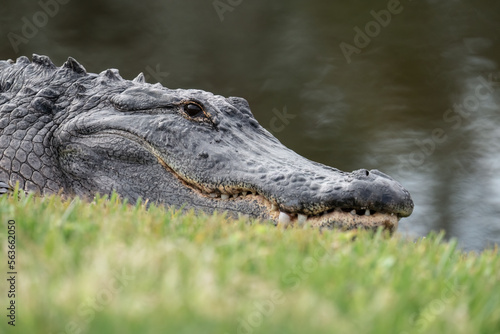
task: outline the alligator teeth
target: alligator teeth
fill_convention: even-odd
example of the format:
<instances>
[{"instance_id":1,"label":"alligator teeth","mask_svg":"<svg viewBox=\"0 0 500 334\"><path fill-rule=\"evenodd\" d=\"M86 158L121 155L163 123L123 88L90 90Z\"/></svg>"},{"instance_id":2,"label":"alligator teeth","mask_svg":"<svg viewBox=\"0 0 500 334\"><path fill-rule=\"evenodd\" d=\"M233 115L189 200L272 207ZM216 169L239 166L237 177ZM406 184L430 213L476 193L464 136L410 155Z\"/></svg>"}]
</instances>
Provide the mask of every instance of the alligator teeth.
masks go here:
<instances>
[{"instance_id":1,"label":"alligator teeth","mask_svg":"<svg viewBox=\"0 0 500 334\"><path fill-rule=\"evenodd\" d=\"M299 225L303 225L307 220L307 215L302 214L298 214L297 216L297 220Z\"/></svg>"},{"instance_id":2,"label":"alligator teeth","mask_svg":"<svg viewBox=\"0 0 500 334\"><path fill-rule=\"evenodd\" d=\"M279 216L278 221L279 224L288 225L290 223L291 219L290 215L284 212L280 212Z\"/></svg>"},{"instance_id":3,"label":"alligator teeth","mask_svg":"<svg viewBox=\"0 0 500 334\"><path fill-rule=\"evenodd\" d=\"M278 209L277 205L273 203L271 206L271 211L274 211Z\"/></svg>"},{"instance_id":4,"label":"alligator teeth","mask_svg":"<svg viewBox=\"0 0 500 334\"><path fill-rule=\"evenodd\" d=\"M213 198L217 198L218 196L218 194L216 193L210 193L209 196Z\"/></svg>"},{"instance_id":5,"label":"alligator teeth","mask_svg":"<svg viewBox=\"0 0 500 334\"><path fill-rule=\"evenodd\" d=\"M248 192L247 191L243 191L242 194L242 196L246 196Z\"/></svg>"},{"instance_id":6,"label":"alligator teeth","mask_svg":"<svg viewBox=\"0 0 500 334\"><path fill-rule=\"evenodd\" d=\"M221 197L221 199L225 200L229 199L229 195L227 194L222 194Z\"/></svg>"},{"instance_id":7,"label":"alligator teeth","mask_svg":"<svg viewBox=\"0 0 500 334\"><path fill-rule=\"evenodd\" d=\"M233 194L233 198L237 198L239 195L240 194L237 193Z\"/></svg>"},{"instance_id":8,"label":"alligator teeth","mask_svg":"<svg viewBox=\"0 0 500 334\"><path fill-rule=\"evenodd\" d=\"M365 211L365 216L370 216L370 211L371 210L367 209Z\"/></svg>"},{"instance_id":9,"label":"alligator teeth","mask_svg":"<svg viewBox=\"0 0 500 334\"><path fill-rule=\"evenodd\" d=\"M353 215L356 215L356 210L353 210L349 212Z\"/></svg>"}]
</instances>

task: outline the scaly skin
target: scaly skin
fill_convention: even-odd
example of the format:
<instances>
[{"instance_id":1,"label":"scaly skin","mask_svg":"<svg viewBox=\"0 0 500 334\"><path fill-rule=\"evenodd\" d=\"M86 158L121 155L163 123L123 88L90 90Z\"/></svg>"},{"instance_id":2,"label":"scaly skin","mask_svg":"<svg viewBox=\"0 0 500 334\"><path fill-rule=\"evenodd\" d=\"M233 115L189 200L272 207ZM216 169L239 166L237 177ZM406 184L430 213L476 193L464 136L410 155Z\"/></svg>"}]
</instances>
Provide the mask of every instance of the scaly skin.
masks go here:
<instances>
[{"instance_id":1,"label":"scaly skin","mask_svg":"<svg viewBox=\"0 0 500 334\"><path fill-rule=\"evenodd\" d=\"M168 89L158 84L146 84L142 74L132 81L122 79L116 70L107 70L98 75L89 73L71 57L62 67L55 67L48 57L33 55L33 62L22 56L16 61L0 61L0 190L18 181L22 189L43 194L60 192L90 198L97 193L108 194L114 190L131 201L142 199L161 204L212 211L226 211L235 216L242 214L281 222L345 228L382 226L394 230L400 217L411 215L413 204L410 195L398 182L376 170L359 170L348 173L308 160L285 147L255 120L245 99L234 97L227 98L199 90Z\"/></svg>"}]
</instances>

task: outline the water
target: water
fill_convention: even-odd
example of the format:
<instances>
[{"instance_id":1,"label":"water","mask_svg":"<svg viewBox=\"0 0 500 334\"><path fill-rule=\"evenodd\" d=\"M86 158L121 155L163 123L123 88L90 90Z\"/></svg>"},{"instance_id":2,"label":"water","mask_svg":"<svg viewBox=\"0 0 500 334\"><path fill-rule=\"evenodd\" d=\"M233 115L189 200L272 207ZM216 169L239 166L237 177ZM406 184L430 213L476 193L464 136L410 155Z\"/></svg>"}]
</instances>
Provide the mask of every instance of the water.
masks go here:
<instances>
[{"instance_id":1,"label":"water","mask_svg":"<svg viewBox=\"0 0 500 334\"><path fill-rule=\"evenodd\" d=\"M412 194L415 204L414 215L401 221L399 232L412 237L426 235L429 231L445 229L448 237L456 237L465 250L480 250L500 241L500 69L500 3L496 1L383 1L338 3L322 1L291 1L276 3L261 1L149 1L88 0L84 2L45 0L40 3L24 0L2 4L0 24L0 59L6 59L34 53L49 55L58 66L70 55L80 61L91 73L117 67L124 78L131 79L143 71L150 82L159 82L170 88L199 88L223 95L247 97L257 120L286 145L306 157L348 171L361 168L377 168L399 180Z\"/></svg>"}]
</instances>

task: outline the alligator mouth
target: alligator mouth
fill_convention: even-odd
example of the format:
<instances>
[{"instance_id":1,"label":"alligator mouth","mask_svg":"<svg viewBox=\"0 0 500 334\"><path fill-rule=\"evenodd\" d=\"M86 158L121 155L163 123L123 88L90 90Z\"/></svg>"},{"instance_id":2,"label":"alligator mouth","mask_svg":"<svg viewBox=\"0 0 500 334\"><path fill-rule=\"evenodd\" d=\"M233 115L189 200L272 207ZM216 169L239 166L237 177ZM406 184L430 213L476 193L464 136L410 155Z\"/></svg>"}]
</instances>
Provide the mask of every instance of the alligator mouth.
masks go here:
<instances>
[{"instance_id":1,"label":"alligator mouth","mask_svg":"<svg viewBox=\"0 0 500 334\"><path fill-rule=\"evenodd\" d=\"M365 208L341 208L337 207L326 210L308 214L296 212L289 212L281 211L278 205L257 192L245 191L230 194L226 193L213 192L209 193L201 191L201 194L213 199L223 201L243 201L253 202L267 209L268 219L272 220L279 225L286 226L292 225L317 227L336 228L347 230L360 228L375 229L379 227L392 231L396 230L400 218L397 214L391 213L378 212Z\"/></svg>"},{"instance_id":2,"label":"alligator mouth","mask_svg":"<svg viewBox=\"0 0 500 334\"><path fill-rule=\"evenodd\" d=\"M380 227L393 233L397 228L398 223L401 218L398 214L376 211L368 208L340 207L334 207L323 210L308 213L292 212L286 212L279 208L279 204L256 191L248 189L235 187L221 186L217 189L201 185L191 180L185 178L176 173L159 155L155 155L159 162L165 169L174 175L187 187L209 200L213 200L219 202L230 202L245 201L264 208L267 214L263 214L262 218L273 220L276 225L286 227L290 226L307 227L315 227L333 229L349 230L360 228L374 230Z\"/></svg>"}]
</instances>

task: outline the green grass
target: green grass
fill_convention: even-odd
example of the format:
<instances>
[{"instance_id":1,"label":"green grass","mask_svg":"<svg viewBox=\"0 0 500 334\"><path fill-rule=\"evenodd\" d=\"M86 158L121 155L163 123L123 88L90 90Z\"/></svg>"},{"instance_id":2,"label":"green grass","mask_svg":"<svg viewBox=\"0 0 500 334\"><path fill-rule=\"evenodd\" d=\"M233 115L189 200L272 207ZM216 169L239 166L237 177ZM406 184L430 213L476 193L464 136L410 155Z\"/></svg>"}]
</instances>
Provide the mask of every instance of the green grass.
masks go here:
<instances>
[{"instance_id":1,"label":"green grass","mask_svg":"<svg viewBox=\"0 0 500 334\"><path fill-rule=\"evenodd\" d=\"M114 196L109 200L98 198L91 204L78 199L63 200L56 196L42 198L0 197L2 272L7 272L7 221L15 218L17 235L17 317L15 329L6 324L7 288L5 278L0 285L1 333L328 333L500 333L500 263L498 250L487 250L480 254L460 252L453 241L443 243L441 233L415 242L400 237L362 231L341 233L329 231L322 233L315 229L278 229L267 223L232 221L221 215L186 214L153 206L146 210L143 205L127 205Z\"/></svg>"}]
</instances>

